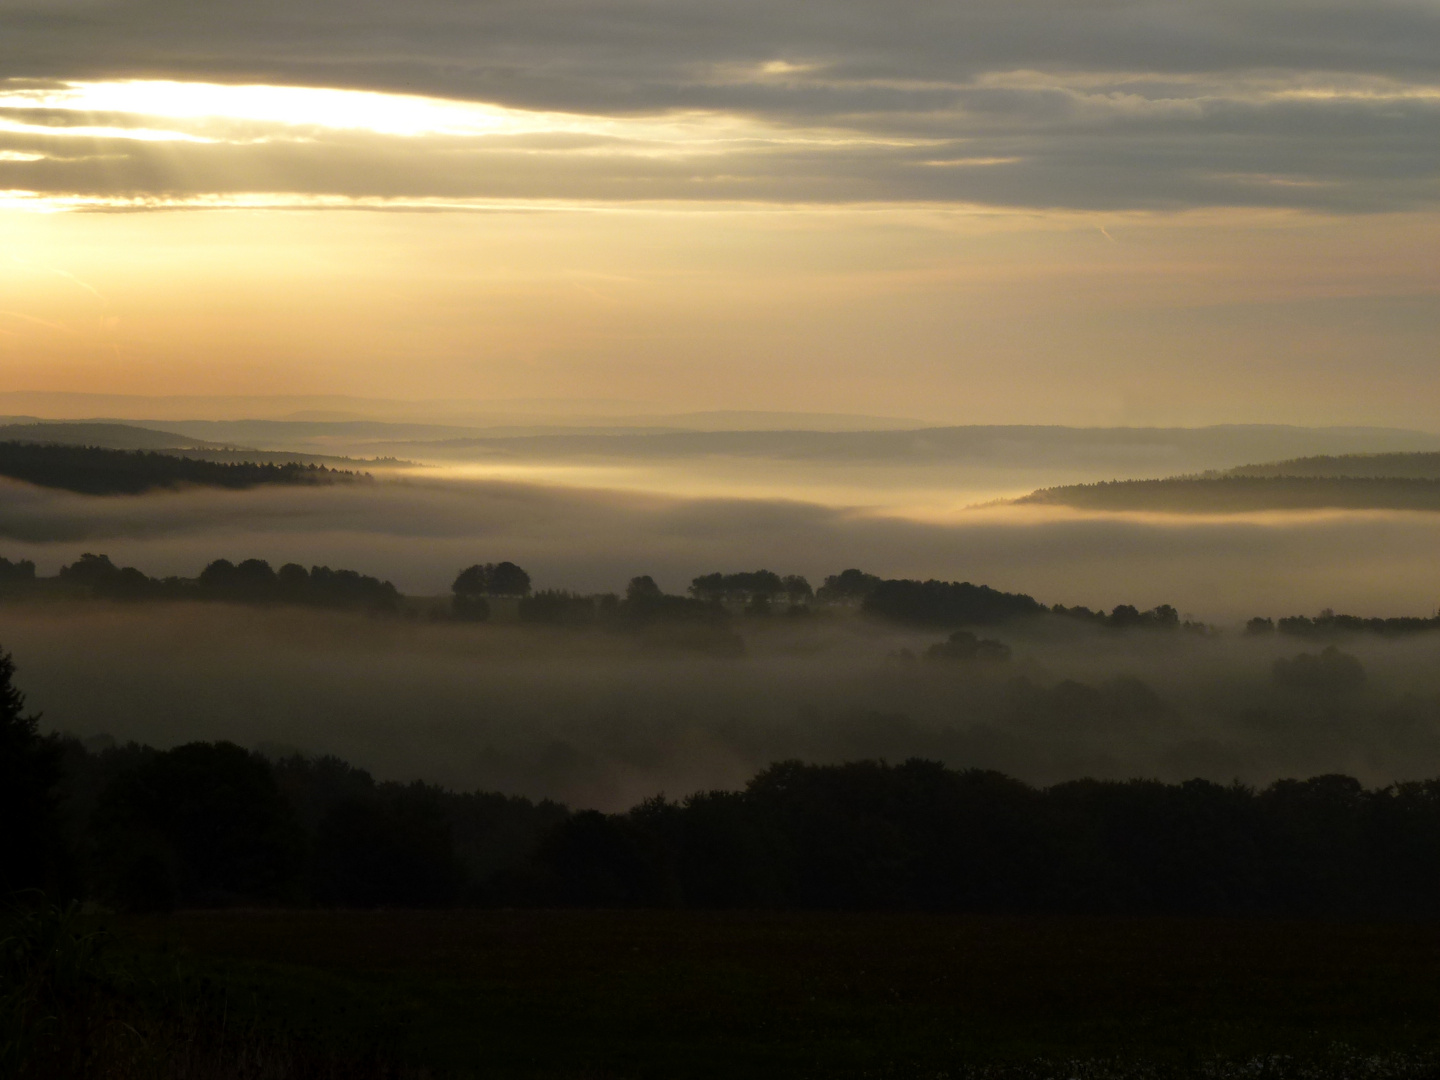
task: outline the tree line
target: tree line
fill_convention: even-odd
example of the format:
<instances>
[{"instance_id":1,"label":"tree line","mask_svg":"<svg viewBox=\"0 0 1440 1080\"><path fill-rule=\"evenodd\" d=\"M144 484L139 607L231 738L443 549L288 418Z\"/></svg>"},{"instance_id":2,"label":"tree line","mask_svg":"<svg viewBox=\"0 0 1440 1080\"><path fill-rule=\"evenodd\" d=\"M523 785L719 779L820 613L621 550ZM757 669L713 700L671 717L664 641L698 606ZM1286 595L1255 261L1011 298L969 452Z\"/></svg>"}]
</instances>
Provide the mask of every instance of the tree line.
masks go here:
<instances>
[{"instance_id":1,"label":"tree line","mask_svg":"<svg viewBox=\"0 0 1440 1080\"><path fill-rule=\"evenodd\" d=\"M1298 615L1273 619L1269 617L1254 617L1246 623L1246 634L1260 636L1277 633L1304 638L1321 638L1347 634L1367 633L1389 636L1401 636L1440 629L1440 611L1430 617L1364 617L1337 613L1328 609L1313 617Z\"/></svg>"},{"instance_id":2,"label":"tree line","mask_svg":"<svg viewBox=\"0 0 1440 1080\"><path fill-rule=\"evenodd\" d=\"M1162 604L1147 610L1120 603L1107 612L1082 606L1046 605L1029 596L965 582L882 578L854 568L826 577L817 590L801 575L781 575L766 569L734 573L713 572L695 577L684 595L666 594L649 574L632 577L624 593L584 594L562 589L534 589L531 574L512 561L471 565L459 572L452 585L449 609L431 609L431 617L476 622L491 618L493 600L512 602L517 621L536 624L633 626L668 620L718 627L734 616L810 615L819 610L851 609L870 617L919 628L991 627L1050 615L1115 630L1215 632L1212 627L1182 617L1172 605ZM197 578L152 578L135 568L116 566L107 555L87 553L49 579L37 576L34 561L0 558L0 597L49 590L111 599L140 600L199 599L261 604L290 603L394 613L402 609L403 596L392 583L351 570L289 563L275 569L264 559L212 560ZM1247 635L1281 634L1314 639L1361 632L1397 636L1440 629L1440 612L1430 617L1368 618L1325 611L1316 616L1254 617L1246 625Z\"/></svg>"},{"instance_id":3,"label":"tree line","mask_svg":"<svg viewBox=\"0 0 1440 1080\"><path fill-rule=\"evenodd\" d=\"M38 485L92 495L135 495L154 490L196 486L245 489L267 484L304 485L355 482L367 475L314 464L288 463L218 462L152 451L115 449L17 441L0 441L0 475Z\"/></svg>"},{"instance_id":4,"label":"tree line","mask_svg":"<svg viewBox=\"0 0 1440 1080\"><path fill-rule=\"evenodd\" d=\"M261 604L290 604L391 613L399 609L402 596L392 583L351 570L288 563L276 570L266 560L246 559L237 564L221 558L208 563L197 578L151 577L133 566L118 566L105 554L83 553L75 562L62 566L53 579L36 578L32 561L16 563L0 558L0 585L9 595L52 594L124 601L206 601Z\"/></svg>"},{"instance_id":5,"label":"tree line","mask_svg":"<svg viewBox=\"0 0 1440 1080\"><path fill-rule=\"evenodd\" d=\"M1440 916L1440 779L1368 789L1346 775L1280 781L1259 790L1236 783L1078 780L1041 788L992 771L952 768L927 760L772 764L738 791L706 791L675 802L658 795L623 813L584 811L492 793L456 793L430 784L382 782L332 757L270 759L228 743L194 743L163 751L136 745L85 745L72 738L41 735L13 681L13 663L0 653L0 811L11 825L0 834L0 893L30 887L128 909L265 904L333 906L536 905L1249 915ZM1072 683L1033 692L1039 706L1074 716L1086 709L1154 711L1153 693L1132 681L1095 690Z\"/></svg>"}]
</instances>

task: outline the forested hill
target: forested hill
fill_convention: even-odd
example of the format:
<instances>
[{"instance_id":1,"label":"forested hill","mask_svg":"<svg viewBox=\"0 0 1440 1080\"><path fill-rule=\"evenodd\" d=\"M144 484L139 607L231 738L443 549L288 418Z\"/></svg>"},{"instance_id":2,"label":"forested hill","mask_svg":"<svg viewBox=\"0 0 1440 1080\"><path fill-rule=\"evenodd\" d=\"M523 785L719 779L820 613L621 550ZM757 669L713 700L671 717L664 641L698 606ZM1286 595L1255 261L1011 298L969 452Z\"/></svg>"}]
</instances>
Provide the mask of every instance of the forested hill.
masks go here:
<instances>
[{"instance_id":1,"label":"forested hill","mask_svg":"<svg viewBox=\"0 0 1440 1080\"><path fill-rule=\"evenodd\" d=\"M1283 461L1241 466L1226 471L1225 476L1256 477L1328 477L1440 479L1440 453L1417 452L1413 453L1379 453L1332 456L1326 455L1299 458Z\"/></svg>"},{"instance_id":2,"label":"forested hill","mask_svg":"<svg viewBox=\"0 0 1440 1080\"><path fill-rule=\"evenodd\" d=\"M196 486L242 489L268 484L326 484L361 480L366 474L336 470L313 464L265 464L250 462L216 462L148 451L113 450L94 447L0 441L0 475L45 487L95 495L132 495L154 490Z\"/></svg>"},{"instance_id":3,"label":"forested hill","mask_svg":"<svg viewBox=\"0 0 1440 1080\"><path fill-rule=\"evenodd\" d=\"M1275 510L1335 509L1371 509L1440 511L1440 479L1405 477L1222 475L1115 481L1042 489L1020 499L1018 503L1058 505L1094 510L1188 513L1233 513Z\"/></svg>"}]
</instances>

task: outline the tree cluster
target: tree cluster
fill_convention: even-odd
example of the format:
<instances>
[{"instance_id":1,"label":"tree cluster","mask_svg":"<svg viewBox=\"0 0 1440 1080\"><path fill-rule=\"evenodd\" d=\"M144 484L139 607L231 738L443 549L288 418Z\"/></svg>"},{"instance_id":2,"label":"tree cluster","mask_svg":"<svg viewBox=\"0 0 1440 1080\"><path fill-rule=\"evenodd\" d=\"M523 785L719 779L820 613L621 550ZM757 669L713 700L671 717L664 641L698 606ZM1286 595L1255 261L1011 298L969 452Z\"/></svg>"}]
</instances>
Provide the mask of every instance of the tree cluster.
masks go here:
<instances>
[{"instance_id":1,"label":"tree cluster","mask_svg":"<svg viewBox=\"0 0 1440 1080\"><path fill-rule=\"evenodd\" d=\"M149 577L135 567L118 567L105 554L84 553L76 562L61 568L56 579L61 585L96 597L124 600L195 600L255 604L289 604L393 613L399 607L401 596L393 584L349 569L335 570L323 565L307 568L293 563L282 565L277 572L266 560L248 559L236 564L222 558L208 563L197 579Z\"/></svg>"},{"instance_id":2,"label":"tree cluster","mask_svg":"<svg viewBox=\"0 0 1440 1080\"><path fill-rule=\"evenodd\" d=\"M131 495L159 489L200 486L242 489L268 484L327 484L360 479L364 474L299 463L267 464L248 462L225 463L151 451L112 450L94 447L10 441L0 443L0 475L42 486L93 495Z\"/></svg>"},{"instance_id":3,"label":"tree cluster","mask_svg":"<svg viewBox=\"0 0 1440 1080\"><path fill-rule=\"evenodd\" d=\"M1117 605L1111 612L1095 611L1083 606L1066 607L1058 604L1049 609L1052 614L1114 629L1134 629L1166 631L1180 629L1202 633L1211 631L1205 624L1186 620L1182 622L1178 612L1173 606L1165 604L1143 611L1130 604Z\"/></svg>"},{"instance_id":4,"label":"tree cluster","mask_svg":"<svg viewBox=\"0 0 1440 1080\"><path fill-rule=\"evenodd\" d=\"M503 561L499 563L475 564L461 571L452 584L452 613L458 619L465 621L483 621L489 617L490 607L487 597L527 597L531 591L531 579L528 573L512 562Z\"/></svg>"},{"instance_id":5,"label":"tree cluster","mask_svg":"<svg viewBox=\"0 0 1440 1080\"><path fill-rule=\"evenodd\" d=\"M970 625L994 625L1016 618L1025 618L1044 614L1048 609L1028 595L1007 593L967 582L922 581L900 579L878 581L864 595L861 603L862 611L869 615L918 626L955 627Z\"/></svg>"},{"instance_id":6,"label":"tree cluster","mask_svg":"<svg viewBox=\"0 0 1440 1080\"><path fill-rule=\"evenodd\" d=\"M820 603L858 605L882 582L881 578L855 568L849 568L836 575L827 576L816 594L817 599Z\"/></svg>"},{"instance_id":7,"label":"tree cluster","mask_svg":"<svg viewBox=\"0 0 1440 1080\"><path fill-rule=\"evenodd\" d=\"M829 767L783 762L756 776L742 792L711 792L675 804L658 798L620 815L575 813L550 837L543 852L561 901L581 905L943 910L1004 912L1047 911L1129 914L1432 916L1440 912L1440 780L1369 790L1345 775L1282 781L1260 790L1196 780L1180 784L1080 780L1040 790L994 772L949 769L935 762L912 760L895 766L871 761Z\"/></svg>"},{"instance_id":8,"label":"tree cluster","mask_svg":"<svg viewBox=\"0 0 1440 1080\"><path fill-rule=\"evenodd\" d=\"M7 586L24 586L32 584L36 579L36 568L34 562L29 560L21 560L13 561L0 556L0 587Z\"/></svg>"},{"instance_id":9,"label":"tree cluster","mask_svg":"<svg viewBox=\"0 0 1440 1080\"><path fill-rule=\"evenodd\" d=\"M43 849L60 871L45 876L22 868L36 863L6 863L0 891L37 885L81 895L127 911L241 905L311 905L353 907L530 903L537 897L534 860L543 836L569 813L560 805L486 793L458 794L425 783L385 783L336 759L295 756L272 760L229 743L189 743L164 752L137 745L88 747L71 738L39 739L56 767L45 775L53 824Z\"/></svg>"},{"instance_id":10,"label":"tree cluster","mask_svg":"<svg viewBox=\"0 0 1440 1080\"><path fill-rule=\"evenodd\" d=\"M742 606L758 611L768 609L770 605L783 597L793 608L805 605L814 598L814 591L806 579L799 575L781 576L769 570L762 569L750 572L727 573L716 572L694 578L689 587L690 596L702 601Z\"/></svg>"},{"instance_id":11,"label":"tree cluster","mask_svg":"<svg viewBox=\"0 0 1440 1080\"><path fill-rule=\"evenodd\" d=\"M1274 620L1268 617L1254 617L1246 623L1246 633L1253 635L1262 635L1277 632L1301 638L1325 638L1344 634L1369 633L1390 636L1400 636L1440 629L1440 613L1428 618L1412 616L1408 617L1370 618L1336 613L1328 609L1313 617L1295 615Z\"/></svg>"}]
</instances>

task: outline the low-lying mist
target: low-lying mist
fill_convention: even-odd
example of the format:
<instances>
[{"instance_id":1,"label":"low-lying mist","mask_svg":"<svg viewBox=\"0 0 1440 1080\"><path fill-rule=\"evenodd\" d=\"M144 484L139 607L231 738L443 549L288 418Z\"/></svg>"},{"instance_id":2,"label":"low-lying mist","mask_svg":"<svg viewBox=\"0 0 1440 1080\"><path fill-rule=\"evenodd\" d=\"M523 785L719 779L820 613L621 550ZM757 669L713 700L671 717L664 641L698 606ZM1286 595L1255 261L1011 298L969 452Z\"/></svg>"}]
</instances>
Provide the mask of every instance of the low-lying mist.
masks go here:
<instances>
[{"instance_id":1,"label":"low-lying mist","mask_svg":"<svg viewBox=\"0 0 1440 1080\"><path fill-rule=\"evenodd\" d=\"M195 740L225 739L275 752L333 753L386 779L426 779L454 787L558 798L574 806L620 809L661 791L675 798L702 789L739 786L762 766L791 756L814 762L921 756L959 767L993 768L1041 784L1082 777L1246 780L1345 772L1372 784L1440 775L1440 637L1345 636L1337 644L1363 666L1363 681L1333 685L1275 678L1275 660L1320 652L1323 644L1290 637L1110 629L1053 617L984 631L1012 646L1012 659L968 662L925 659L924 651L944 634L894 628L845 612L803 618L736 618L744 654L724 657L678 646L663 626L641 633L388 619L308 610L189 604L132 605L57 601L0 608L0 639L14 654L21 684L48 729L168 746Z\"/></svg>"},{"instance_id":2,"label":"low-lying mist","mask_svg":"<svg viewBox=\"0 0 1440 1080\"><path fill-rule=\"evenodd\" d=\"M817 580L852 565L882 576L968 580L1066 605L1169 604L1208 622L1237 623L1253 615L1311 614L1327 606L1361 615L1430 615L1440 594L1440 515L1410 512L1281 513L1211 518L1086 514L1061 508L1001 507L972 511L943 523L793 501L726 498L688 499L493 481L393 481L312 489L194 490L129 497L93 497L0 482L0 556L33 559L44 575L92 550L151 574L192 576L215 557L346 566L393 581L404 593L443 594L461 566L509 558L529 569L538 588L566 588L588 593L618 590L635 574L651 574L664 588L679 592L697 574L764 567Z\"/></svg>"}]
</instances>

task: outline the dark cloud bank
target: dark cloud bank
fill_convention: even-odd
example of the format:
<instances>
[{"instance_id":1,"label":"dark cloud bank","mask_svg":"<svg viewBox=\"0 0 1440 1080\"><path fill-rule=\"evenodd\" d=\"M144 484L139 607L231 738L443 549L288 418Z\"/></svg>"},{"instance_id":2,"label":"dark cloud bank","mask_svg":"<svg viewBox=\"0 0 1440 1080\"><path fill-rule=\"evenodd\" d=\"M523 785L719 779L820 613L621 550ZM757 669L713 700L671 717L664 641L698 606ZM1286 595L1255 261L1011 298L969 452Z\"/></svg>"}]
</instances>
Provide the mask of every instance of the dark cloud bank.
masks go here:
<instances>
[{"instance_id":1,"label":"dark cloud bank","mask_svg":"<svg viewBox=\"0 0 1440 1080\"><path fill-rule=\"evenodd\" d=\"M393 197L699 198L794 201L955 200L1012 206L1120 209L1232 205L1378 210L1431 205L1440 168L1440 11L1426 3L1197 2L876 3L844 0L799 4L560 0L531 3L70 3L8 0L0 6L0 69L20 79L172 78L374 89L494 102L519 108L620 116L701 110L753 118L775 129L708 157L628 154L624 139L532 136L483 144L330 136L320 142L265 141L244 145L129 144L99 164L61 153L46 135L6 135L5 147L49 155L43 160L0 162L0 188L65 192L185 194L259 190ZM41 123L95 123L96 118L53 115ZM825 139L788 137L808 130L829 132Z\"/></svg>"}]
</instances>

